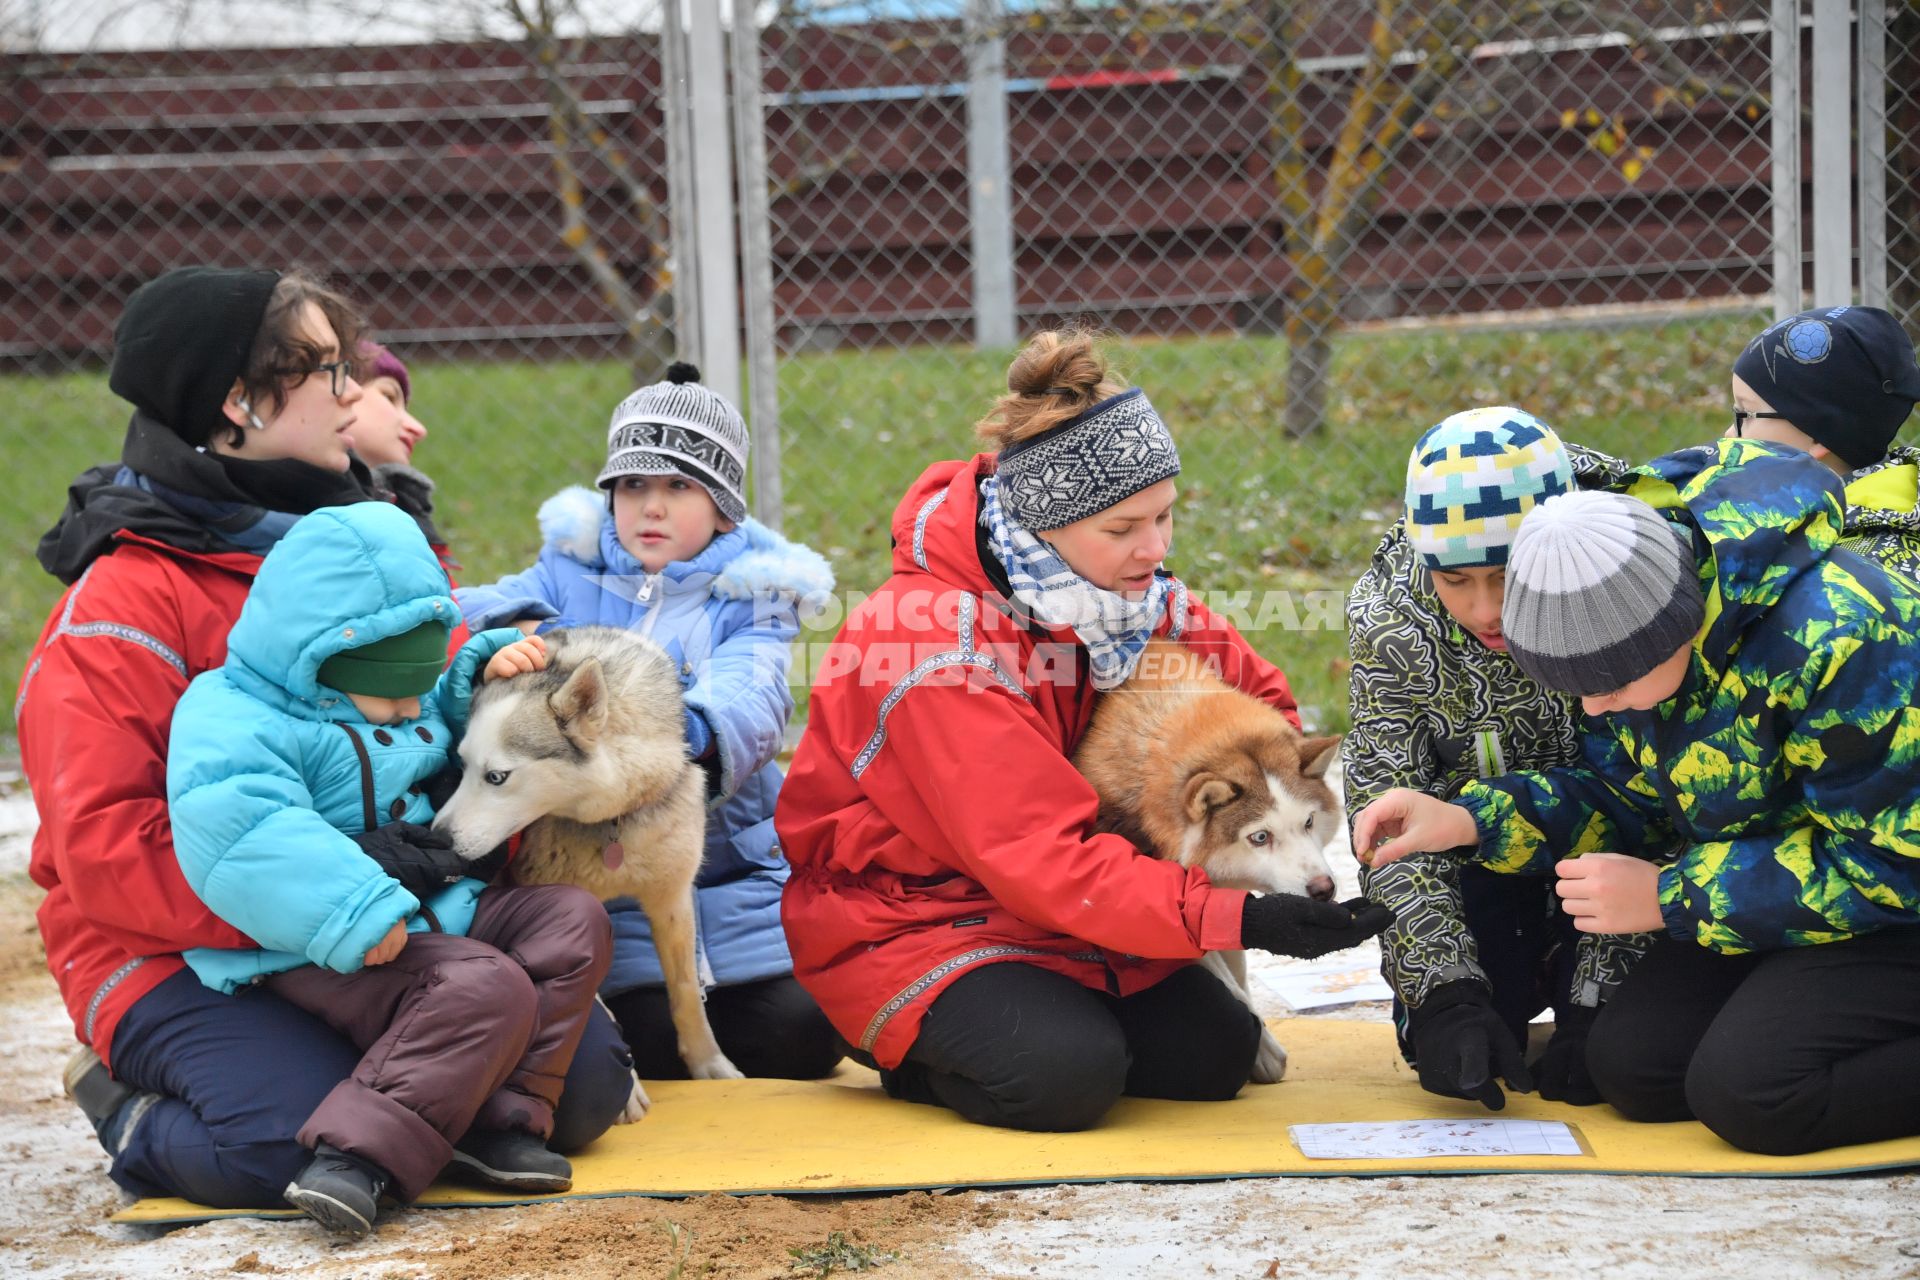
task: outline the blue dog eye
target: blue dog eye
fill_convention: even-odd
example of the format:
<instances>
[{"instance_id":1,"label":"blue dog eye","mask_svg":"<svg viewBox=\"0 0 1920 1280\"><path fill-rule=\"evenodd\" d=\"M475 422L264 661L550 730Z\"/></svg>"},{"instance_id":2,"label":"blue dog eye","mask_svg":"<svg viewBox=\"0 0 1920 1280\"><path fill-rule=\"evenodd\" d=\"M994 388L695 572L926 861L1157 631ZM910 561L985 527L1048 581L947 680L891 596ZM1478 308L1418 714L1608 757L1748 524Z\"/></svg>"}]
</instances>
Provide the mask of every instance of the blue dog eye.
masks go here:
<instances>
[{"instance_id":1,"label":"blue dog eye","mask_svg":"<svg viewBox=\"0 0 1920 1280\"><path fill-rule=\"evenodd\" d=\"M499 771L489 771L484 774L484 780L489 786L503 786L509 777L509 771Z\"/></svg>"}]
</instances>

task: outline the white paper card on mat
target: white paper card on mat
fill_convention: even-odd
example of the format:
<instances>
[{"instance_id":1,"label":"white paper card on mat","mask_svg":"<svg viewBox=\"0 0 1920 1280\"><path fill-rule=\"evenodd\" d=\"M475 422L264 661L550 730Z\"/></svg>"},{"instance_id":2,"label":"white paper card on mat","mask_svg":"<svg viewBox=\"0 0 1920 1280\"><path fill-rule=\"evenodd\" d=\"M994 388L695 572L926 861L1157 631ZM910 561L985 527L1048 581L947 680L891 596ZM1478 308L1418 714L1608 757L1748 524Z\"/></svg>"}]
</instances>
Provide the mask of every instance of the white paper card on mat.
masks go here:
<instances>
[{"instance_id":1,"label":"white paper card on mat","mask_svg":"<svg viewBox=\"0 0 1920 1280\"><path fill-rule=\"evenodd\" d=\"M1342 961L1296 964L1262 969L1257 972L1257 981L1271 993L1283 1000L1296 1011L1369 1001L1383 1001L1392 999L1392 991L1381 978L1377 959L1355 964L1351 958Z\"/></svg>"},{"instance_id":2,"label":"white paper card on mat","mask_svg":"<svg viewBox=\"0 0 1920 1280\"><path fill-rule=\"evenodd\" d=\"M1580 1156L1584 1154L1577 1138L1565 1122L1510 1119L1434 1120L1369 1123L1298 1124L1289 1126L1290 1137L1304 1156L1311 1159L1396 1159L1474 1156Z\"/></svg>"}]
</instances>

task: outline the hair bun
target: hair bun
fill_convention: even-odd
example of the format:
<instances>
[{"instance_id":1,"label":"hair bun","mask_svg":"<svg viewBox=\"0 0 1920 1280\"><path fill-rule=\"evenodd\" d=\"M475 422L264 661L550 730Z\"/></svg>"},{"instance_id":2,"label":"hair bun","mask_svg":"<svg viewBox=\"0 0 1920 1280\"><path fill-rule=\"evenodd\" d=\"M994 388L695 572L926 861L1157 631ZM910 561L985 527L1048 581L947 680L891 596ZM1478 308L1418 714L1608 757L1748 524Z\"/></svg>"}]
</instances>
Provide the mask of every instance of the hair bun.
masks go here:
<instances>
[{"instance_id":1,"label":"hair bun","mask_svg":"<svg viewBox=\"0 0 1920 1280\"><path fill-rule=\"evenodd\" d=\"M675 384L700 383L701 373L696 366L688 362L676 361L669 365L665 375L665 381Z\"/></svg>"}]
</instances>

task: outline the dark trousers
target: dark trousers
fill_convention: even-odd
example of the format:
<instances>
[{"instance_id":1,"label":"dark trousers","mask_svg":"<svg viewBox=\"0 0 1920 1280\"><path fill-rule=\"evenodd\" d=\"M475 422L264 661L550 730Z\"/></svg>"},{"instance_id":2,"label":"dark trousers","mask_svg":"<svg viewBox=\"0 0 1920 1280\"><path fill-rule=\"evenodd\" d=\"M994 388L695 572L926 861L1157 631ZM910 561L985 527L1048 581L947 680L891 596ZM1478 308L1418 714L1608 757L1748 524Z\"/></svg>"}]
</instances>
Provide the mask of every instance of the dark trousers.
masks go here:
<instances>
[{"instance_id":1,"label":"dark trousers","mask_svg":"<svg viewBox=\"0 0 1920 1280\"><path fill-rule=\"evenodd\" d=\"M1464 922L1475 943L1478 961L1489 982L1493 1009L1524 1051L1531 1019L1549 1006L1559 1013L1570 1007L1579 933L1560 905L1551 878L1496 873L1478 865L1466 864L1459 869ZM1393 1013L1403 1056L1412 1057L1406 1007L1395 997Z\"/></svg>"},{"instance_id":2,"label":"dark trousers","mask_svg":"<svg viewBox=\"0 0 1920 1280\"><path fill-rule=\"evenodd\" d=\"M830 1074L842 1056L842 1044L827 1017L793 977L785 976L756 982L712 988L707 994L706 1013L721 1050L746 1077L818 1079ZM639 988L605 998L632 1050L636 1070L643 1079L687 1079L689 1072L680 1056L665 988Z\"/></svg>"},{"instance_id":3,"label":"dark trousers","mask_svg":"<svg viewBox=\"0 0 1920 1280\"><path fill-rule=\"evenodd\" d=\"M888 1094L904 1100L945 1106L976 1123L1026 1130L1073 1131L1094 1126L1121 1095L1216 1102L1234 1097L1249 1079L1260 1031L1260 1021L1218 979L1197 965L1181 969L1157 985L1122 999L1087 988L1071 978L1021 962L986 964L957 979L935 999L899 1069L881 1072Z\"/></svg>"},{"instance_id":4,"label":"dark trousers","mask_svg":"<svg viewBox=\"0 0 1920 1280\"><path fill-rule=\"evenodd\" d=\"M1579 934L1571 917L1560 908L1553 879L1497 873L1474 864L1460 869L1465 921L1475 940L1479 961L1490 982L1493 1008L1521 1047L1526 1046L1530 1019L1549 1007L1561 1013L1570 1005Z\"/></svg>"},{"instance_id":5,"label":"dark trousers","mask_svg":"<svg viewBox=\"0 0 1920 1280\"><path fill-rule=\"evenodd\" d=\"M297 1135L309 1148L324 1143L364 1158L391 1174L396 1195L411 1201L431 1183L469 1127L521 1130L545 1139L596 990L611 961L611 928L605 911L591 894L570 885L485 889L466 936L415 932L395 959L345 975L310 964L268 978L268 989L322 1019L363 1052L352 1074L329 1093Z\"/></svg>"},{"instance_id":6,"label":"dark trousers","mask_svg":"<svg viewBox=\"0 0 1920 1280\"><path fill-rule=\"evenodd\" d=\"M360 1050L319 1019L260 987L230 997L205 988L190 970L172 976L132 1006L117 1025L112 1047L114 1074L134 1087L161 1095L132 1128L110 1171L115 1182L135 1195L175 1195L215 1208L278 1208L285 1187L312 1155L295 1136L329 1094L352 1075L362 1056ZM568 1072L548 1145L561 1153L575 1152L603 1134L619 1116L631 1093L630 1061L612 1018L597 1010L590 1015Z\"/></svg>"},{"instance_id":7,"label":"dark trousers","mask_svg":"<svg viewBox=\"0 0 1920 1280\"><path fill-rule=\"evenodd\" d=\"M1588 1065L1602 1098L1630 1119L1658 1122L1697 1119L1733 1146L1765 1154L1788 1155L1920 1134L1920 929L1903 927L1840 942L1740 956L1725 956L1685 941L1662 937L1602 1008L1588 1042Z\"/></svg>"}]
</instances>

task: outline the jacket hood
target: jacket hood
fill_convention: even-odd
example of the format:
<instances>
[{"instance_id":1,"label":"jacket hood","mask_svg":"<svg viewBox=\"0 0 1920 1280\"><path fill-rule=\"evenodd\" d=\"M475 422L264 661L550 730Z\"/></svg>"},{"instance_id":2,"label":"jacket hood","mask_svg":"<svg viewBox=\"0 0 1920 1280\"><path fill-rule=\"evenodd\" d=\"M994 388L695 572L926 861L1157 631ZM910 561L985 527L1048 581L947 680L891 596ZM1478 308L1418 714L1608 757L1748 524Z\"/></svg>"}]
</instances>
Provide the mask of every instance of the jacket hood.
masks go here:
<instances>
[{"instance_id":1,"label":"jacket hood","mask_svg":"<svg viewBox=\"0 0 1920 1280\"><path fill-rule=\"evenodd\" d=\"M749 517L728 533L720 534L692 560L672 562L660 572L672 582L698 581L715 595L733 599L784 597L811 609L825 605L836 583L832 569L823 556ZM544 545L592 569L618 576L643 576L648 572L620 545L604 492L571 485L544 502L537 514Z\"/></svg>"},{"instance_id":2,"label":"jacket hood","mask_svg":"<svg viewBox=\"0 0 1920 1280\"><path fill-rule=\"evenodd\" d=\"M995 455L983 452L970 459L941 461L928 466L906 491L892 516L893 571L928 573L949 584L979 594L995 588L982 561L978 530L980 514L978 484L995 470Z\"/></svg>"},{"instance_id":3,"label":"jacket hood","mask_svg":"<svg viewBox=\"0 0 1920 1280\"><path fill-rule=\"evenodd\" d=\"M395 506L380 502L320 510L300 520L266 557L229 638L227 666L238 682L257 694L262 691L243 677L249 675L299 701L331 704L316 675L321 664L340 651L394 636L434 620L453 626L461 618L446 575L415 521Z\"/></svg>"},{"instance_id":4,"label":"jacket hood","mask_svg":"<svg viewBox=\"0 0 1920 1280\"><path fill-rule=\"evenodd\" d=\"M1920 448L1902 446L1891 450L1883 460L1854 472L1843 480L1846 504L1846 534L1895 533L1920 536Z\"/></svg>"},{"instance_id":5,"label":"jacket hood","mask_svg":"<svg viewBox=\"0 0 1920 1280\"><path fill-rule=\"evenodd\" d=\"M1628 473L1619 488L1659 510L1669 521L1691 528L1706 604L1706 623L1696 647L1717 666L1734 650L1742 633L1782 599L1795 581L1831 553L1842 535L1846 499L1841 479L1822 463L1804 453L1759 441L1734 437L1664 455Z\"/></svg>"}]
</instances>

